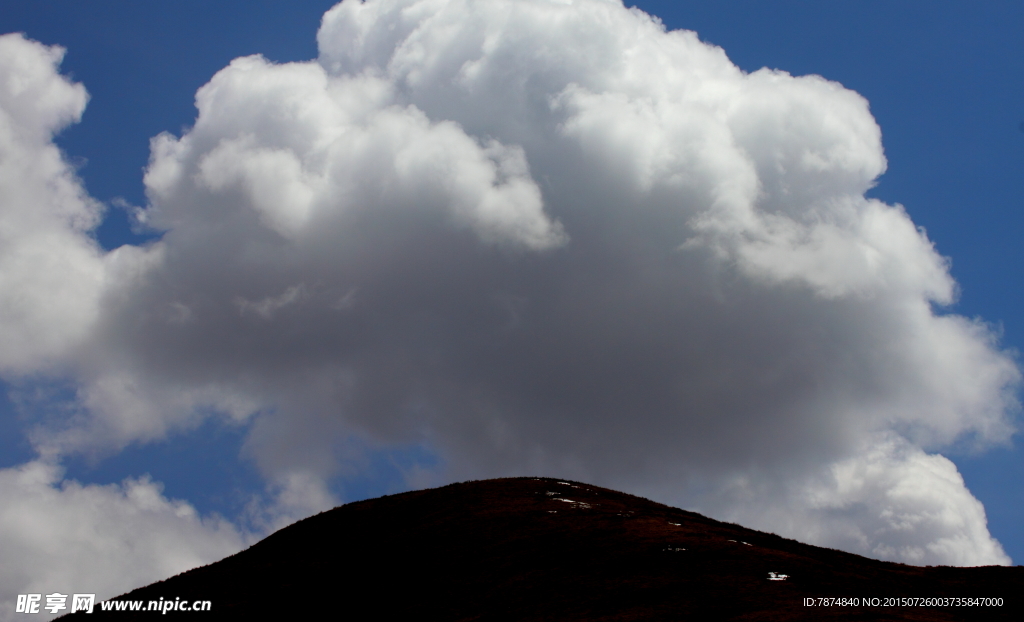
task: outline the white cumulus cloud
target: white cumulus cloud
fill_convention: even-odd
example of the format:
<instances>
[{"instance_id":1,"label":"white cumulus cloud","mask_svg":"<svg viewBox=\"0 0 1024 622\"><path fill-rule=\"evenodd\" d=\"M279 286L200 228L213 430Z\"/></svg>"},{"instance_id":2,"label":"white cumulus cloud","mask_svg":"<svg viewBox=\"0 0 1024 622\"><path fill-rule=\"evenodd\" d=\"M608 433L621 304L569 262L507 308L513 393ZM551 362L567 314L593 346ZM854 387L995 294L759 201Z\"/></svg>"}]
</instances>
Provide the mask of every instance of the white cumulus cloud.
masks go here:
<instances>
[{"instance_id":1,"label":"white cumulus cloud","mask_svg":"<svg viewBox=\"0 0 1024 622\"><path fill-rule=\"evenodd\" d=\"M97 313L97 302L104 275L99 248L83 233L99 223L100 207L84 192L71 168L51 141L52 134L79 119L88 98L82 86L68 82L53 69L63 56L62 48L41 46L18 35L0 36L0 318L0 372L15 373L60 361L74 345L85 337Z\"/></svg>"},{"instance_id":2,"label":"white cumulus cloud","mask_svg":"<svg viewBox=\"0 0 1024 622\"><path fill-rule=\"evenodd\" d=\"M802 478L798 477L785 481L767 481L741 476L721 489L719 498L705 498L706 509L742 524L758 524L764 529L779 533L798 534L801 541L837 548L870 557L918 565L942 564L964 566L1011 563L1001 546L987 532L984 507L968 491L954 464L942 455L928 454L896 435L879 435L861 454L834 463L827 469Z\"/></svg>"},{"instance_id":3,"label":"white cumulus cloud","mask_svg":"<svg viewBox=\"0 0 1024 622\"><path fill-rule=\"evenodd\" d=\"M20 386L32 385L32 374L63 374L72 368L100 318L103 298L111 285L123 285L146 264L144 251L128 248L105 255L87 233L100 221L101 207L85 193L72 168L52 143L53 134L81 117L87 98L84 88L65 79L57 71L64 50L38 44L16 34L0 36L0 374ZM53 462L38 460L0 471L0 620L13 620L17 595L32 593L95 593L103 599L239 551L244 539L231 523L215 518L201 519L189 504L164 498L159 485L144 478L127 480L120 486L85 486L63 479L62 469ZM48 438L39 447L50 455Z\"/></svg>"},{"instance_id":4,"label":"white cumulus cloud","mask_svg":"<svg viewBox=\"0 0 1024 622\"><path fill-rule=\"evenodd\" d=\"M415 466L407 476L417 482L521 474L549 474L588 480L866 555L921 564L1008 563L986 528L984 510L940 451L954 443L999 444L1012 434L1020 372L986 324L941 311L957 293L945 260L902 208L863 196L885 169L880 130L862 96L823 78L765 69L745 74L719 49L614 0L369 0L345 0L323 16L316 61L275 65L258 55L234 60L198 91L196 124L180 136L156 136L145 178L149 202L141 217L164 236L151 246L101 254L85 235L97 213L48 137L80 114L85 94L56 75L57 53L17 37L5 40L35 59L39 79L60 82L66 110L20 149L56 162L49 179L67 179L66 199L46 194L56 186L5 173L13 192L35 192L60 207L31 217L29 203L3 199L4 225L27 251L56 258L75 249L91 277L74 279L77 303L60 308L72 318L23 313L8 338L29 344L3 353L4 373L57 375L75 386L75 396L62 412L39 417L32 441L48 457L79 451L111 451L194 427L205 416L225 417L252 425L245 450L265 475L278 503L264 520L274 526L333 502L327 484L355 463L350 447L426 446L441 458L430 474ZM1 300L59 300L62 267L6 261L0 247L0 278L22 278ZM55 346L32 336L31 323L65 330ZM12 103L11 127L42 123ZM51 247L42 230L70 241Z\"/></svg>"},{"instance_id":5,"label":"white cumulus cloud","mask_svg":"<svg viewBox=\"0 0 1024 622\"><path fill-rule=\"evenodd\" d=\"M58 466L37 461L0 471L0 548L4 551L0 572L0 620L21 619L15 612L17 594L95 593L98 601L220 559L243 548L244 538L230 522L217 518L202 519L188 502L165 499L160 486L144 478L124 481L121 485L85 486L64 479ZM54 617L42 610L43 619Z\"/></svg>"}]
</instances>

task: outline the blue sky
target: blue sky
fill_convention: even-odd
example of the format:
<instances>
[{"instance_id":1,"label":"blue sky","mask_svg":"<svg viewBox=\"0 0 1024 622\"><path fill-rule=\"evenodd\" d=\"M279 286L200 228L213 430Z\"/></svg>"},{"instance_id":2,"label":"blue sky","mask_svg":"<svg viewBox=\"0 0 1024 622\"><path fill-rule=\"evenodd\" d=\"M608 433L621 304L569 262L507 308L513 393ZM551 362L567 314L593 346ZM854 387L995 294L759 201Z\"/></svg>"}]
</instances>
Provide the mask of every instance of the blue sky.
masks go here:
<instances>
[{"instance_id":1,"label":"blue sky","mask_svg":"<svg viewBox=\"0 0 1024 622\"><path fill-rule=\"evenodd\" d=\"M689 3L639 2L637 7L661 18L668 28L695 30L703 41L722 47L732 62L748 73L763 67L782 69L793 75L818 74L864 96L881 129L888 169L867 196L903 206L916 225L924 228L940 254L952 260L950 272L959 285L957 302L941 311L982 319L998 328L1001 348L1012 353L1024 348L1021 280L1024 270L1019 241L1024 233L1024 173L1024 43L1020 36L1024 5L1006 1L969 5L951 2L864 2L860 3L748 2ZM317 56L315 34L330 1L185 1L154 3L100 0L88 3L48 0L6 0L0 10L0 32L23 32L30 39L67 48L60 72L86 87L91 97L81 121L58 134L56 142L74 164L89 193L109 207L95 235L105 249L151 241L157 234L132 232L121 199L134 207L148 204L141 176L150 156L149 139L164 131L180 136L196 122L195 93L234 58L259 53L274 63L310 60ZM187 500L202 513L217 512L233 520L265 485L246 442L251 424L208 419L197 427L151 442L135 442L113 453L73 454L62 459L68 476L83 483L109 484L147 473L163 484L166 497ZM1024 454L1018 447L997 447L975 455L962 439L941 452L956 463L970 491L984 504L991 532L1017 564L1024 559ZM389 442L351 441L360 447L331 480L330 489L337 499L348 501L401 490L412 467L435 468L443 459L422 438L405 437ZM35 458L27 435L31 415L7 402L0 417L0 467L13 467Z\"/></svg>"}]
</instances>

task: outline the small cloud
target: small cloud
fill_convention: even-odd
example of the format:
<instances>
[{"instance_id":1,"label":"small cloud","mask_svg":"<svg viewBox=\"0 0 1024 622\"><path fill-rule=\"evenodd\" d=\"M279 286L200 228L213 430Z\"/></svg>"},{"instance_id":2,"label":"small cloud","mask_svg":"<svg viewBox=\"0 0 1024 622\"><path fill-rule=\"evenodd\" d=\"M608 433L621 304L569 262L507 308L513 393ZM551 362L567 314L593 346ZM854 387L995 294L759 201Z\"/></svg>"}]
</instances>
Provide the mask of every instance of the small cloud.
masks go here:
<instances>
[{"instance_id":1,"label":"small cloud","mask_svg":"<svg viewBox=\"0 0 1024 622\"><path fill-rule=\"evenodd\" d=\"M305 294L306 288L302 283L287 288L284 292L277 296L266 297L258 301L250 301L238 296L234 301L243 315L250 313L254 314L265 320L270 320L277 311L299 300Z\"/></svg>"},{"instance_id":2,"label":"small cloud","mask_svg":"<svg viewBox=\"0 0 1024 622\"><path fill-rule=\"evenodd\" d=\"M345 294L330 305L331 309L340 311L352 309L355 305L358 288L352 286Z\"/></svg>"},{"instance_id":3,"label":"small cloud","mask_svg":"<svg viewBox=\"0 0 1024 622\"><path fill-rule=\"evenodd\" d=\"M8 620L18 594L41 593L62 589L96 593L99 599L105 599L135 588L220 559L244 548L248 538L219 516L201 517L189 503L164 497L161 485L144 477L106 486L84 485L64 479L60 467L44 461L36 461L0 471L0 499L4 499L0 520L0 547L4 552L0 573L0 619Z\"/></svg>"}]
</instances>

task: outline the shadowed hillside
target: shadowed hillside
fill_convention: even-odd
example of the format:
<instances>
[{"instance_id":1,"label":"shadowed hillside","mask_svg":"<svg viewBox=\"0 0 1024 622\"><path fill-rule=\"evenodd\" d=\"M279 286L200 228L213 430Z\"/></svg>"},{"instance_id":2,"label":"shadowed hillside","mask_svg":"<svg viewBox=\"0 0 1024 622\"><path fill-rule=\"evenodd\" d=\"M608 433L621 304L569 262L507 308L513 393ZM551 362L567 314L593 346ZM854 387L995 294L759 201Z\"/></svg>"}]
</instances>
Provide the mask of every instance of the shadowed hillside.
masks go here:
<instances>
[{"instance_id":1,"label":"shadowed hillside","mask_svg":"<svg viewBox=\"0 0 1024 622\"><path fill-rule=\"evenodd\" d=\"M211 601L210 612L167 612L200 620L288 619L481 620L1019 620L1019 595L1024 593L1024 567L916 567L884 562L813 546L718 521L619 492L580 483L541 478L518 478L468 482L352 503L300 521L233 556L117 597L116 601ZM1003 598L1003 606L886 606L887 600L899 597ZM98 603L92 617L122 620L153 619L157 612L102 612ZM823 597L859 599L859 606L805 606L805 599ZM770 580L771 573L789 575L785 580ZM867 598L879 598L878 605L863 605Z\"/></svg>"}]
</instances>

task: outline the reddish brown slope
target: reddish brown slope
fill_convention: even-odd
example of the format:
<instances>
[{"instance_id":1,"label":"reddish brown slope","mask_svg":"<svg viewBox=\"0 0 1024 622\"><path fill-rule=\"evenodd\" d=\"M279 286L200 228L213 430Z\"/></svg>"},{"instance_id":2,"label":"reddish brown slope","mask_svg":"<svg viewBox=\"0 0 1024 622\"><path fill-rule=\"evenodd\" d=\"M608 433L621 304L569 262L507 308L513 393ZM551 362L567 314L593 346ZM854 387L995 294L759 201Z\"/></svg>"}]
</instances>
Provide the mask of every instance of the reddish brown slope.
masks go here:
<instances>
[{"instance_id":1,"label":"reddish brown slope","mask_svg":"<svg viewBox=\"0 0 1024 622\"><path fill-rule=\"evenodd\" d=\"M253 619L268 615L277 619L500 620L1019 620L1019 594L1024 594L1024 567L922 568L876 561L739 527L614 491L579 483L537 478L516 478L463 483L349 504L296 523L232 557L126 594L117 600L210 600L211 612L178 614L207 621ZM1003 607L804 606L805 598L1002 597ZM92 618L151 619L158 613L95 612ZM788 574L788 581L768 581L769 572Z\"/></svg>"}]
</instances>

